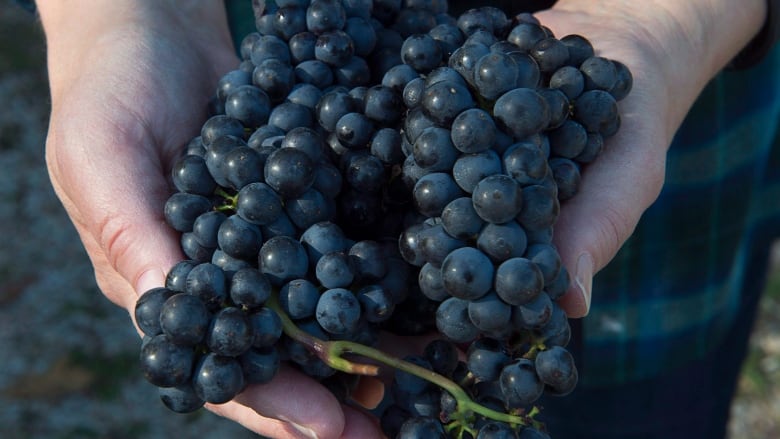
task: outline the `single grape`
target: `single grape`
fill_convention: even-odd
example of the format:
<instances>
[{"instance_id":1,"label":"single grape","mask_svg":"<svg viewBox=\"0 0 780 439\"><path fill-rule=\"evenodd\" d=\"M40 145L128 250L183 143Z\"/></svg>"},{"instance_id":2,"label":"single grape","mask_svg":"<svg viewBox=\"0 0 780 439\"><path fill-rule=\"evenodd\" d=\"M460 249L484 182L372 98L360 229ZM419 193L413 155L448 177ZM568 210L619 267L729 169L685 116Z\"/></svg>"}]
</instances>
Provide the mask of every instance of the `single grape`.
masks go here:
<instances>
[{"instance_id":1,"label":"single grape","mask_svg":"<svg viewBox=\"0 0 780 439\"><path fill-rule=\"evenodd\" d=\"M220 404L225 403L231 400L239 393L243 390L245 383L241 366L238 360L232 357L223 356L213 353L208 353L202 357L196 366L193 375L193 387L198 397L207 402L214 404Z\"/></svg>"},{"instance_id":2,"label":"single grape","mask_svg":"<svg viewBox=\"0 0 780 439\"><path fill-rule=\"evenodd\" d=\"M318 323L328 332L334 334L345 334L353 332L357 327L361 313L360 305L355 296L351 291L341 288L324 290L318 301L315 314Z\"/></svg>"}]
</instances>

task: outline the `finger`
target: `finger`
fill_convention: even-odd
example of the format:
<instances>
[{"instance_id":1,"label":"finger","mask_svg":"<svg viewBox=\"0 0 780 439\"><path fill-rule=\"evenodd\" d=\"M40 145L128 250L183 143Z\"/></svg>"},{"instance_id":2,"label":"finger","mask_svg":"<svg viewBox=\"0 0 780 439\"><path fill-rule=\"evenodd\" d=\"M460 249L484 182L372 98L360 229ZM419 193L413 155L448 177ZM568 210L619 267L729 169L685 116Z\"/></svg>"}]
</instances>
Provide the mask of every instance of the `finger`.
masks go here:
<instances>
[{"instance_id":1,"label":"finger","mask_svg":"<svg viewBox=\"0 0 780 439\"><path fill-rule=\"evenodd\" d=\"M653 126L661 126L660 121L652 121L654 116L633 111L629 104L624 110L624 125L620 133L610 140L604 153L584 170L579 193L563 205L555 229L555 241L564 264L572 275L572 282L568 292L559 302L571 317L581 317L587 314L590 306L593 275L601 269L610 261L633 232L642 214L655 201L663 184L666 146L661 136L654 135Z\"/></svg>"},{"instance_id":2,"label":"finger","mask_svg":"<svg viewBox=\"0 0 780 439\"><path fill-rule=\"evenodd\" d=\"M150 288L163 285L165 272L182 257L177 238L172 229L165 223L163 209L169 190L160 162L152 159L151 147L145 147L140 135L118 130L115 139L101 141L102 136L90 140L100 147L78 145L72 142L87 140L68 137L73 128L59 130L52 129L47 143L47 161L55 188L79 231L102 282L101 287L119 290L112 292L104 290L115 302L127 302L122 297L133 293L139 294ZM127 282L123 285L110 272L115 272ZM114 166L118 163L131 163L133 166Z\"/></svg>"},{"instance_id":3,"label":"finger","mask_svg":"<svg viewBox=\"0 0 780 439\"><path fill-rule=\"evenodd\" d=\"M345 427L341 437L344 439L355 439L378 438L382 436L381 430L375 417L349 406L343 406L343 410L345 418Z\"/></svg>"},{"instance_id":4,"label":"finger","mask_svg":"<svg viewBox=\"0 0 780 439\"><path fill-rule=\"evenodd\" d=\"M245 415L239 422L256 432L274 437L304 437L339 438L345 427L345 417L340 404L333 394L310 377L292 369L283 367L269 383L250 386L233 400L233 404L250 408L256 413L250 417L244 411L238 410ZM229 411L226 416L233 418Z\"/></svg>"}]
</instances>

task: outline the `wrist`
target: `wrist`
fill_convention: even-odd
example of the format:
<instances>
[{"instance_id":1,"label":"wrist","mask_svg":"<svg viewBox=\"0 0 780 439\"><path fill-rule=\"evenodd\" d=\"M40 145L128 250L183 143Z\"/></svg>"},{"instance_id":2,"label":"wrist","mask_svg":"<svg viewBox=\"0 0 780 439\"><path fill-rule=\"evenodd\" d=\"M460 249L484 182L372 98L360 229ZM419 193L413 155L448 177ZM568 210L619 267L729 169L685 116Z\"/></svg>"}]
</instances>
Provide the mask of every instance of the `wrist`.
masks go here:
<instances>
[{"instance_id":1,"label":"wrist","mask_svg":"<svg viewBox=\"0 0 780 439\"><path fill-rule=\"evenodd\" d=\"M90 54L107 53L117 41L134 42L139 48L145 46L151 48L165 41L186 40L191 47L216 48L232 47L223 1L129 0L102 1L84 0L37 0L37 8L46 38L48 62L51 85L66 84L75 79L72 75L85 65L89 65Z\"/></svg>"},{"instance_id":2,"label":"wrist","mask_svg":"<svg viewBox=\"0 0 780 439\"><path fill-rule=\"evenodd\" d=\"M766 18L767 0L747 0L736 2L729 0L694 0L683 2L676 0L650 0L642 2L628 2L620 0L559 0L555 7L575 16L582 15L589 21L610 28L598 33L600 37L606 37L607 41L593 42L609 57L620 60L626 58L639 63L629 66L635 75L644 76L646 72L652 72L655 80L653 89L647 91L659 95L664 100L668 113L663 115L670 140L695 99L710 80L726 66L730 61L760 30Z\"/></svg>"}]
</instances>

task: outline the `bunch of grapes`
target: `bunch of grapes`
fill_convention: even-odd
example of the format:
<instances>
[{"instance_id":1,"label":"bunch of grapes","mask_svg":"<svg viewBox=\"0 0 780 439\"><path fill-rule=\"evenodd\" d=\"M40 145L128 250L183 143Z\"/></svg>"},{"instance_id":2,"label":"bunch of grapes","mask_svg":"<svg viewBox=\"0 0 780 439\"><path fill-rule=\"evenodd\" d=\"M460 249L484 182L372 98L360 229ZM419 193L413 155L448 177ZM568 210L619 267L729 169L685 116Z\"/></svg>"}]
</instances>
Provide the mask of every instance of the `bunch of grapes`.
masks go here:
<instances>
[{"instance_id":1,"label":"bunch of grapes","mask_svg":"<svg viewBox=\"0 0 780 439\"><path fill-rule=\"evenodd\" d=\"M136 303L135 318L144 335L140 358L144 376L158 388L164 405L176 412L191 412L206 403L227 403L250 384L269 382L284 361L320 380L340 395L349 391L349 373L375 373L377 369L340 356L348 351L397 368L381 417L382 428L390 437L546 438L535 404L542 394L567 395L577 384L577 369L566 347L571 334L566 315L556 302L568 289L569 276L551 239L561 203L577 193L581 167L594 160L620 125L617 103L633 85L630 72L622 63L597 56L589 41L577 34L557 38L530 14L511 17L493 6L472 9L457 17L448 14L446 0L279 0L255 3L256 30L240 43L241 64L220 79L210 106L212 114L171 169L176 192L165 203L165 219L180 235L184 259L169 271L165 286L145 292ZM419 352L398 360L373 349L381 331L415 335L435 330L443 336Z\"/></svg>"}]
</instances>

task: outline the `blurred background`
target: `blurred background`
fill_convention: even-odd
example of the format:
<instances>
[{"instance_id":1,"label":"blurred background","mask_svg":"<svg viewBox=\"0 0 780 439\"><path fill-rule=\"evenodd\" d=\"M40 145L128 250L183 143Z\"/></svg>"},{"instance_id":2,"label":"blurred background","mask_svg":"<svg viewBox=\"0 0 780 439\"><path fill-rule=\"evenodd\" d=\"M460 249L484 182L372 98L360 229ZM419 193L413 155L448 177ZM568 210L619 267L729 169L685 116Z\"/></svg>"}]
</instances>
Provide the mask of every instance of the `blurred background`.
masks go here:
<instances>
[{"instance_id":1,"label":"blurred background","mask_svg":"<svg viewBox=\"0 0 780 439\"><path fill-rule=\"evenodd\" d=\"M35 17L10 1L0 7L0 199L0 229L3 233L0 249L0 387L0 425L5 439L148 438L168 437L231 438L253 437L248 431L205 410L189 415L178 415L167 410L158 399L155 389L142 378L136 363L140 345L127 313L107 301L96 288L90 264L73 228L49 184L44 161L44 147L49 108L43 36ZM732 410L730 429L732 439L762 439L780 437L780 312L780 258L776 258L770 279Z\"/></svg>"}]
</instances>

